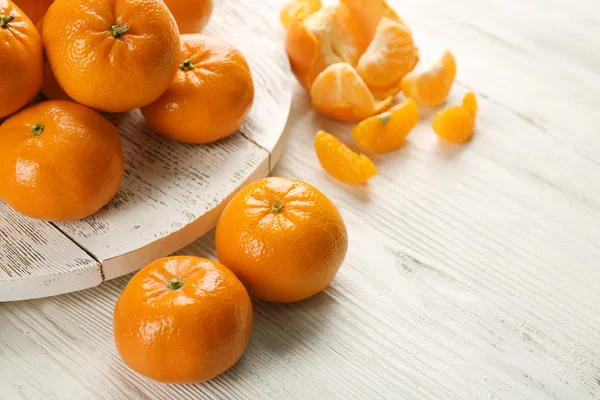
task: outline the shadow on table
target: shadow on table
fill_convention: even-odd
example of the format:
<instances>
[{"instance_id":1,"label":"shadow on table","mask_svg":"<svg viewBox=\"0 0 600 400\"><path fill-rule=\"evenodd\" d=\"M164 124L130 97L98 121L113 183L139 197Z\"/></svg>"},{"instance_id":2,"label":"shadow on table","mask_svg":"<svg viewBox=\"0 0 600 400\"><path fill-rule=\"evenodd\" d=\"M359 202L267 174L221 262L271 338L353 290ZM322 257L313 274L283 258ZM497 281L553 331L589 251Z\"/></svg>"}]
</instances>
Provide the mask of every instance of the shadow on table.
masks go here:
<instances>
[{"instance_id":1,"label":"shadow on table","mask_svg":"<svg viewBox=\"0 0 600 400\"><path fill-rule=\"evenodd\" d=\"M310 347L328 333L329 320L329 313L335 305L335 300L329 292L336 289L330 287L323 292L301 302L289 304L271 303L253 301L254 313L253 332L246 352L238 363L216 380L223 379L230 383L255 378L256 371L272 370L276 371L279 366L287 365L290 359L302 348Z\"/></svg>"}]
</instances>

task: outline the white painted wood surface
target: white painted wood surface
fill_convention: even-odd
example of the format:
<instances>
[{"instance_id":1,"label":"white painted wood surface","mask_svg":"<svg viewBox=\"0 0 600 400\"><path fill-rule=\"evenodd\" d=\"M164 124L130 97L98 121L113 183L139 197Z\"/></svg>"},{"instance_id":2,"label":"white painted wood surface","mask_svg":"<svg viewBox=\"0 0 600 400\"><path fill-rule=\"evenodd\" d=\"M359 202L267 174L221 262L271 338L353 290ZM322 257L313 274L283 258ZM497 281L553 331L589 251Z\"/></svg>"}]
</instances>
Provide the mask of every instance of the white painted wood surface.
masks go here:
<instances>
[{"instance_id":1,"label":"white painted wood surface","mask_svg":"<svg viewBox=\"0 0 600 400\"><path fill-rule=\"evenodd\" d=\"M50 243L44 248L38 243L24 239L0 242L5 248L7 261L3 267L13 275L0 278L0 302L37 298L84 289L137 270L152 261L180 249L203 235L215 226L219 215L229 198L248 183L268 175L281 153L281 140L291 105L292 90L289 63L282 47L273 39L279 32L277 26L261 18L270 14L263 11L265 5L239 4L235 5L222 2L216 6L207 31L236 45L247 58L255 81L256 92L254 104L238 134L211 145L186 145L164 139L149 130L139 110L128 113L107 116L115 125L121 135L126 166L124 180L116 197L101 211L85 220L53 224L57 229L47 236L56 236L62 233L76 244L69 260L69 254L62 251L60 258ZM10 220L0 220L0 229L9 230L12 222L52 232L52 225L35 221L13 214ZM30 246L37 246L36 250L41 256L35 257L26 265L12 261L22 253L28 254ZM97 262L81 264L77 262L82 251L79 246ZM256 14L257 18L247 19L248 14Z\"/></svg>"},{"instance_id":2,"label":"white painted wood surface","mask_svg":"<svg viewBox=\"0 0 600 400\"><path fill-rule=\"evenodd\" d=\"M299 304L283 305L255 302L254 333L244 357L232 370L201 386L158 385L126 369L119 359L112 341L112 307L129 277L123 277L93 289L49 299L0 305L0 399L11 399L521 399L591 400L600 398L600 116L597 109L600 92L600 5L592 0L507 2L498 0L415 1L391 1L410 25L427 63L449 46L458 60L458 79L450 103L458 102L466 90L475 90L481 101L476 137L463 148L439 143L429 127L433 114L427 112L406 146L394 154L374 158L381 173L367 185L353 187L337 183L321 171L311 145L317 128L327 128L351 143L348 126L333 122L311 111L308 97L297 87L287 134L290 140L274 173L306 180L323 190L339 206L349 228L350 246L348 257L335 281L324 293ZM214 239L211 233L180 252L215 258ZM276 24L276 1L272 0L272 24Z\"/></svg>"}]
</instances>

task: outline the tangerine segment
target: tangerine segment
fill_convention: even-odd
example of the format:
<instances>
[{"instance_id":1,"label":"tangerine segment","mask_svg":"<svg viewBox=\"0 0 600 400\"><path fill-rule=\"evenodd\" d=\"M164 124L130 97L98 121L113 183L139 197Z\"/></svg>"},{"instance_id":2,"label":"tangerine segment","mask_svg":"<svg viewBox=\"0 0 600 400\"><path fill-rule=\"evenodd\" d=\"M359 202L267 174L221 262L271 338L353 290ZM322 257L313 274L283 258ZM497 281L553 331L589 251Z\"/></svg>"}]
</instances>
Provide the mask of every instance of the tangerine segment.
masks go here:
<instances>
[{"instance_id":1,"label":"tangerine segment","mask_svg":"<svg viewBox=\"0 0 600 400\"><path fill-rule=\"evenodd\" d=\"M459 143L463 143L468 141L472 138L475 127L475 119L467 107L463 106L453 106L439 112L435 115L433 123L433 128L437 135L451 142Z\"/></svg>"},{"instance_id":2,"label":"tangerine segment","mask_svg":"<svg viewBox=\"0 0 600 400\"><path fill-rule=\"evenodd\" d=\"M345 62L354 66L367 45L361 32L357 29L358 23L354 21L355 16L343 5L325 7L309 16L303 21L294 21L288 31L285 45L292 68L296 76L305 89L310 90L313 82L319 74L329 66L336 63Z\"/></svg>"},{"instance_id":3,"label":"tangerine segment","mask_svg":"<svg viewBox=\"0 0 600 400\"><path fill-rule=\"evenodd\" d=\"M294 21L303 21L310 15L318 11L322 8L322 4L321 0L291 0L285 4L280 14L280 20L285 28L289 28Z\"/></svg>"},{"instance_id":4,"label":"tangerine segment","mask_svg":"<svg viewBox=\"0 0 600 400\"><path fill-rule=\"evenodd\" d=\"M463 107L467 108L467 109L471 114L475 119L477 113L478 107L478 103L475 95L473 92L469 92L464 96L463 101Z\"/></svg>"},{"instance_id":5,"label":"tangerine segment","mask_svg":"<svg viewBox=\"0 0 600 400\"><path fill-rule=\"evenodd\" d=\"M336 179L343 182L356 184L365 182L377 174L377 168L369 158L362 154L355 153L342 143L335 137L323 131L319 131L315 139L315 147L318 159L326 172Z\"/></svg>"},{"instance_id":6,"label":"tangerine segment","mask_svg":"<svg viewBox=\"0 0 600 400\"><path fill-rule=\"evenodd\" d=\"M400 91L402 78L416 67L419 60L419 51L413 42L411 31L403 24L385 17L383 17L378 25L375 36L366 51L359 60L357 67L357 71L372 91L386 95L395 95Z\"/></svg>"},{"instance_id":7,"label":"tangerine segment","mask_svg":"<svg viewBox=\"0 0 600 400\"><path fill-rule=\"evenodd\" d=\"M361 25L361 30L365 33L367 42L370 43L376 35L377 28L381 20L385 17L404 25L406 24L387 3L385 0L341 0L341 4L347 6L357 17Z\"/></svg>"},{"instance_id":8,"label":"tangerine segment","mask_svg":"<svg viewBox=\"0 0 600 400\"><path fill-rule=\"evenodd\" d=\"M365 83L353 67L346 63L338 63L330 66L320 74L314 82L311 91L313 107L320 112L332 118L340 120L357 122L362 120L386 109L391 103L392 99L391 97L382 101L377 101Z\"/></svg>"},{"instance_id":9,"label":"tangerine segment","mask_svg":"<svg viewBox=\"0 0 600 400\"><path fill-rule=\"evenodd\" d=\"M445 102L450 92L456 73L456 66L455 59L451 52L447 50L437 62L427 70L423 71L413 71L407 74L403 79L401 84L402 90L407 97L413 98L418 105L429 107L439 106Z\"/></svg>"},{"instance_id":10,"label":"tangerine segment","mask_svg":"<svg viewBox=\"0 0 600 400\"><path fill-rule=\"evenodd\" d=\"M419 112L416 103L411 99L405 99L403 102L385 112L367 119L362 122L353 128L352 134L355 140L362 146L370 150L380 153L385 153L393 151L401 147L405 142L406 138L419 121Z\"/></svg>"}]
</instances>

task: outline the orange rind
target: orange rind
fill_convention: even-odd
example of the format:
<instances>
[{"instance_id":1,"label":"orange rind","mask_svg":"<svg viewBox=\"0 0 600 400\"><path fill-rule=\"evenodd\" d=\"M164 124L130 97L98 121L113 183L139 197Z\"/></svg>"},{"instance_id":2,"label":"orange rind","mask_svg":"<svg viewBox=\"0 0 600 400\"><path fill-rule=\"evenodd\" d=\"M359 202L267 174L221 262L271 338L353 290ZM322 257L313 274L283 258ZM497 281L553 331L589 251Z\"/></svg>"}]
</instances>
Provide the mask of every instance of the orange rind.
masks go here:
<instances>
[{"instance_id":1,"label":"orange rind","mask_svg":"<svg viewBox=\"0 0 600 400\"><path fill-rule=\"evenodd\" d=\"M341 0L341 3L350 9L357 17L361 26L361 30L365 33L367 42L370 43L376 35L377 28L380 22L384 17L404 25L404 21L400 18L394 10L389 6L385 0Z\"/></svg>"},{"instance_id":2,"label":"orange rind","mask_svg":"<svg viewBox=\"0 0 600 400\"><path fill-rule=\"evenodd\" d=\"M418 105L428 107L434 107L443 104L446 100L450 92L456 73L456 65L454 57L450 51L446 51L441 58L427 70L423 71L413 71L409 73L402 79L401 86L402 90L407 97L413 98Z\"/></svg>"},{"instance_id":3,"label":"orange rind","mask_svg":"<svg viewBox=\"0 0 600 400\"><path fill-rule=\"evenodd\" d=\"M353 128L352 135L359 145L370 150L380 153L387 153L398 149L404 144L406 138L419 121L419 111L415 102L411 99L405 99L404 101L385 112L367 119L363 121Z\"/></svg>"},{"instance_id":4,"label":"orange rind","mask_svg":"<svg viewBox=\"0 0 600 400\"><path fill-rule=\"evenodd\" d=\"M458 143L463 143L469 141L473 135L475 127L475 118L477 110L477 102L474 93L468 93L463 100L463 104L459 106L452 106L437 113L434 118L433 125L433 129L439 137L451 142Z\"/></svg>"},{"instance_id":5,"label":"orange rind","mask_svg":"<svg viewBox=\"0 0 600 400\"><path fill-rule=\"evenodd\" d=\"M393 100L391 96L383 100L376 100L363 80L352 66L346 63L338 63L330 66L321 73L314 82L311 90L312 104L315 109L325 115L338 120L353 122L357 122L383 111L389 107Z\"/></svg>"},{"instance_id":6,"label":"orange rind","mask_svg":"<svg viewBox=\"0 0 600 400\"><path fill-rule=\"evenodd\" d=\"M321 0L291 0L285 4L280 14L280 19L284 27L288 28L296 21L302 22L309 16L322 8L322 4Z\"/></svg>"},{"instance_id":7,"label":"orange rind","mask_svg":"<svg viewBox=\"0 0 600 400\"><path fill-rule=\"evenodd\" d=\"M313 82L319 74L329 66L336 63L343 62L355 66L368 44L362 36L360 31L355 28L359 25L353 21L354 16L343 4L325 7L312 14L302 21L296 20L292 23L287 33L285 44L286 49L294 73L305 89L310 90Z\"/></svg>"},{"instance_id":8,"label":"orange rind","mask_svg":"<svg viewBox=\"0 0 600 400\"><path fill-rule=\"evenodd\" d=\"M390 95L396 95L401 89L401 83L404 76L414 69L419 60L419 51L414 43L411 31L403 24L383 16L378 26L374 37L366 51L359 60L356 68L358 73L364 80L374 94L383 97Z\"/></svg>"},{"instance_id":9,"label":"orange rind","mask_svg":"<svg viewBox=\"0 0 600 400\"><path fill-rule=\"evenodd\" d=\"M321 130L316 136L314 144L318 159L326 172L336 179L342 182L354 184L364 183L377 174L377 168L369 158L362 154L355 153L333 136Z\"/></svg>"}]
</instances>

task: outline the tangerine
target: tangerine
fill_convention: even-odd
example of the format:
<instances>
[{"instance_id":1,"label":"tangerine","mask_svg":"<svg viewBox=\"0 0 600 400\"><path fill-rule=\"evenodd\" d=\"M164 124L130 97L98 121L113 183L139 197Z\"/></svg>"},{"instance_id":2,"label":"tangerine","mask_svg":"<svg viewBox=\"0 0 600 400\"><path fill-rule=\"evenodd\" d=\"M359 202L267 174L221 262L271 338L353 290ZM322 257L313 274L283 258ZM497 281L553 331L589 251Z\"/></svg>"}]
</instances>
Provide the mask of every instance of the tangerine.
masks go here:
<instances>
[{"instance_id":1,"label":"tangerine","mask_svg":"<svg viewBox=\"0 0 600 400\"><path fill-rule=\"evenodd\" d=\"M176 23L164 2L160 0L56 0L44 18L43 37L49 64L59 84L70 97L80 103L99 110L110 112L123 112L147 105L155 100L170 86L177 71L179 55L179 35Z\"/></svg>"},{"instance_id":2,"label":"tangerine","mask_svg":"<svg viewBox=\"0 0 600 400\"><path fill-rule=\"evenodd\" d=\"M219 220L216 232L216 247L219 260L234 272L244 284L250 294L260 300L274 302L296 302L317 294L330 284L343 262L348 246L347 231L343 220L337 208L324 194L306 182L285 178L273 177L258 181L246 187L230 201Z\"/></svg>"},{"instance_id":3,"label":"tangerine","mask_svg":"<svg viewBox=\"0 0 600 400\"><path fill-rule=\"evenodd\" d=\"M70 101L46 101L31 106L8 118L0 127L2 142L0 149L0 198L17 211L29 217L52 221L76 220L90 216L107 204L119 189L124 169L121 143L115 127L96 111Z\"/></svg>"},{"instance_id":4,"label":"tangerine","mask_svg":"<svg viewBox=\"0 0 600 400\"><path fill-rule=\"evenodd\" d=\"M0 70L0 82L4 82L0 88L0 118L5 117L19 110L36 97L41 87L44 69L44 57L42 40L31 20L17 7L9 0L0 0L0 52L3 61Z\"/></svg>"},{"instance_id":5,"label":"tangerine","mask_svg":"<svg viewBox=\"0 0 600 400\"><path fill-rule=\"evenodd\" d=\"M241 357L248 343L251 334L253 314L251 301L245 288L232 272L217 262L197 257L181 256L160 259L145 267L133 276L116 303L113 320L115 344L122 359L130 368L156 381L171 383L199 383L215 377L233 366Z\"/></svg>"},{"instance_id":6,"label":"tangerine","mask_svg":"<svg viewBox=\"0 0 600 400\"><path fill-rule=\"evenodd\" d=\"M164 136L184 143L207 143L222 139L236 132L242 124L250 109L254 98L254 86L251 72L246 60L239 50L226 42L204 34L181 35L180 67L174 80L164 93L154 102L142 108L142 113L151 127Z\"/></svg>"}]
</instances>

